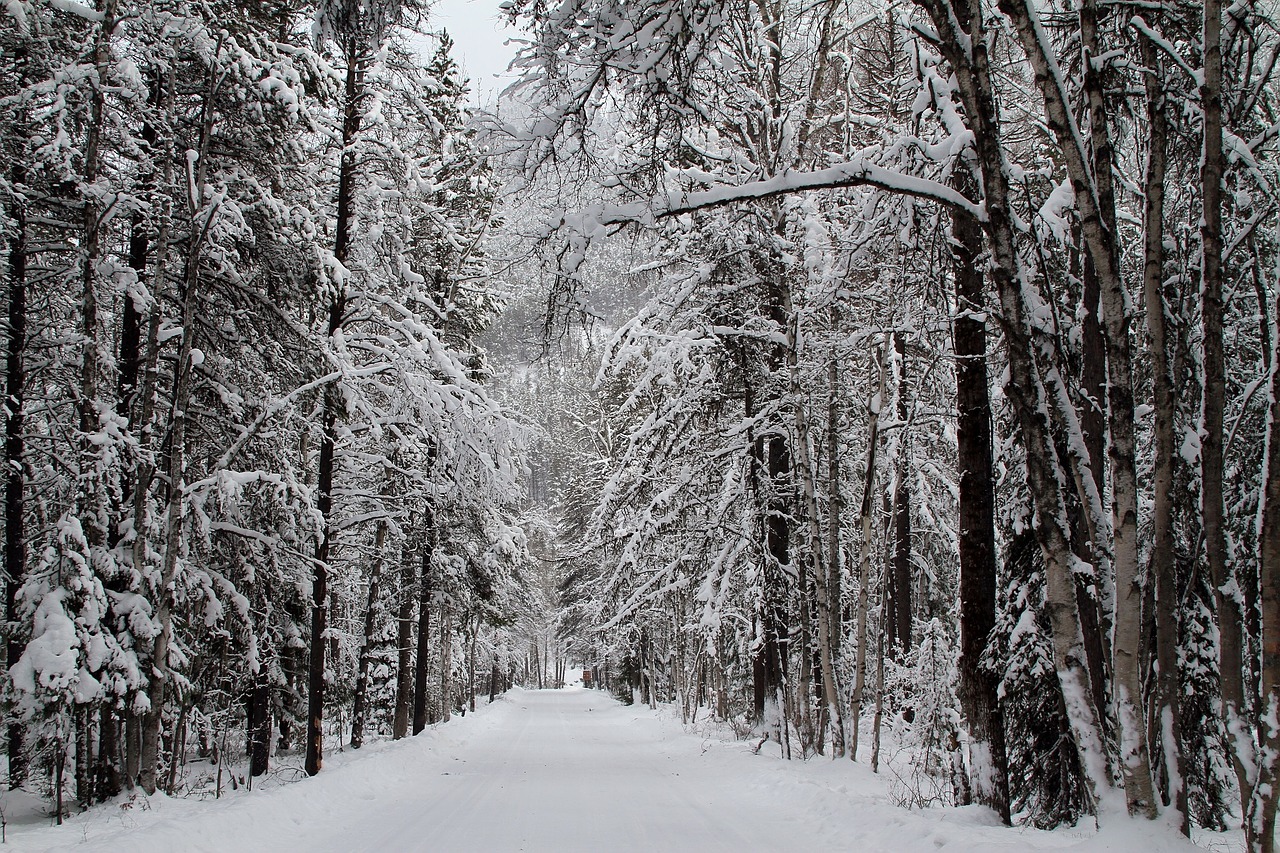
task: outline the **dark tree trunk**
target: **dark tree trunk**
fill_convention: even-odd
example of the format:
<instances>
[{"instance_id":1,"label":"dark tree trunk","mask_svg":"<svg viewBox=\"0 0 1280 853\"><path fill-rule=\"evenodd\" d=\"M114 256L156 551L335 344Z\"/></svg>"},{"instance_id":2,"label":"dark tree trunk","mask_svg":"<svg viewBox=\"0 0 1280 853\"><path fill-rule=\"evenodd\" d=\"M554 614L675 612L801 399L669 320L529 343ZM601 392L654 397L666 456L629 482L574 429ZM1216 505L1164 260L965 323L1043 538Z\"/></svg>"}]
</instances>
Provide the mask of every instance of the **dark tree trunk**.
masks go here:
<instances>
[{"instance_id":1,"label":"dark tree trunk","mask_svg":"<svg viewBox=\"0 0 1280 853\"><path fill-rule=\"evenodd\" d=\"M321 538L314 554L309 662L308 667L308 706L305 769L310 776L320 772L323 762L323 712L325 697L325 656L328 607L328 574L331 544L332 491L337 433L338 410L341 404L337 390L327 386L324 393L323 430L319 459L317 497L317 508L323 520ZM329 334L331 338L340 330L345 301L340 298L331 303L329 314Z\"/></svg>"},{"instance_id":2,"label":"dark tree trunk","mask_svg":"<svg viewBox=\"0 0 1280 853\"><path fill-rule=\"evenodd\" d=\"M894 344L899 365L898 416L904 431L900 439L897 478L893 499L894 547L892 562L892 615L886 620L894 623L893 636L904 658L912 646L912 594L913 590L911 566L912 547L911 518L912 491L910 482L908 413L906 401L906 353L904 336L899 332L894 333Z\"/></svg>"},{"instance_id":3,"label":"dark tree trunk","mask_svg":"<svg viewBox=\"0 0 1280 853\"><path fill-rule=\"evenodd\" d=\"M421 732L427 725L428 702L429 638L429 619L431 595L431 564L435 535L433 510L428 505L424 514L419 589L419 618L417 636L417 653L414 677L415 687L413 705L413 735ZM447 696L441 696L441 703L449 702Z\"/></svg>"},{"instance_id":4,"label":"dark tree trunk","mask_svg":"<svg viewBox=\"0 0 1280 853\"><path fill-rule=\"evenodd\" d=\"M998 692L999 678L982 663L997 614L997 574L995 532L995 502L992 445L992 421L986 360L987 344L985 313L984 279L979 261L983 253L983 238L979 222L957 212L952 215L953 254L957 312L952 328L956 360L958 473L959 481L960 646L958 697L969 729L971 760L970 790L979 802L995 810L1006 825L1011 824L1004 720ZM976 195L976 182L969 173L959 172L959 189L967 195Z\"/></svg>"},{"instance_id":5,"label":"dark tree trunk","mask_svg":"<svg viewBox=\"0 0 1280 853\"><path fill-rule=\"evenodd\" d=\"M376 621L387 524L386 520L378 522L374 545L375 557L370 571L367 604L364 623L364 635L358 662L356 684L353 700L352 727L350 742L353 749L359 749L363 744L367 713L367 694L373 637L376 627Z\"/></svg>"},{"instance_id":6,"label":"dark tree trunk","mask_svg":"<svg viewBox=\"0 0 1280 853\"><path fill-rule=\"evenodd\" d=\"M23 404L25 393L24 353L26 338L26 279L27 245L26 211L22 202L15 199L9 211L14 220L14 237L8 252L8 336L6 352L5 443L5 568L7 575L5 586L5 620L13 626L18 622L17 593L26 576L27 554L25 531L25 457ZM9 788L16 789L26 780L27 760L25 745L25 726L12 720L7 728ZM26 649L19 632L9 632L6 647L6 665L12 669ZM11 175L15 189L25 181L25 175L16 167Z\"/></svg>"},{"instance_id":7,"label":"dark tree trunk","mask_svg":"<svg viewBox=\"0 0 1280 853\"><path fill-rule=\"evenodd\" d=\"M1170 373L1168 325L1164 300L1164 203L1167 166L1168 126L1163 80L1156 76L1160 65L1156 46L1145 37L1141 44L1145 76L1149 136L1144 231L1144 270L1143 279L1155 412L1152 535L1149 575L1152 581L1154 605L1156 673L1153 695L1155 709L1149 721L1150 739L1162 759L1157 775L1166 800L1179 812L1182 834L1191 835L1186 786L1183 776L1181 716L1178 663L1178 601L1177 566L1174 524L1174 475L1177 448L1174 417L1178 398Z\"/></svg>"},{"instance_id":8,"label":"dark tree trunk","mask_svg":"<svg viewBox=\"0 0 1280 853\"><path fill-rule=\"evenodd\" d=\"M1105 344L1100 317L1100 286L1093 262L1084 247L1078 247L1074 254L1082 282L1081 362L1079 414L1081 432L1087 456L1089 482L1076 481L1078 490L1091 489L1100 497L1105 491L1104 479L1106 444L1106 375ZM1106 634L1094 575L1082 574L1077 578L1076 593L1095 704L1101 709L1107 706L1107 676L1109 653L1105 646ZM1084 561L1095 566L1107 558L1097 533L1097 519L1085 519L1091 511L1091 504L1085 493L1081 493L1070 514L1073 550ZM1065 449L1061 457L1069 458Z\"/></svg>"},{"instance_id":9,"label":"dark tree trunk","mask_svg":"<svg viewBox=\"0 0 1280 853\"><path fill-rule=\"evenodd\" d=\"M911 566L912 540L910 516L912 493L907 477L908 472L904 466L899 472L893 498L894 538L894 548L892 562L892 613L886 614L887 620L893 623L893 640L897 643L899 651L896 659L903 660L912 647L912 594L913 588Z\"/></svg>"},{"instance_id":10,"label":"dark tree trunk","mask_svg":"<svg viewBox=\"0 0 1280 853\"><path fill-rule=\"evenodd\" d=\"M439 719L447 723L451 718L451 713L454 702L454 691L452 679L452 614L447 596L442 596L440 622L440 707ZM557 682L554 686L559 687L559 664L554 664ZM415 715L415 734L417 730L417 719Z\"/></svg>"},{"instance_id":11,"label":"dark tree trunk","mask_svg":"<svg viewBox=\"0 0 1280 853\"><path fill-rule=\"evenodd\" d=\"M1263 721L1274 721L1280 714L1280 371L1272 370L1264 456L1267 461L1263 473L1259 553L1261 637L1261 655L1260 687ZM1280 801L1280 730L1273 724L1260 726L1260 747L1256 783L1246 804L1244 825L1248 850L1260 853L1272 853L1275 849L1277 806ZM1274 309L1280 313L1280 301Z\"/></svg>"},{"instance_id":12,"label":"dark tree trunk","mask_svg":"<svg viewBox=\"0 0 1280 853\"><path fill-rule=\"evenodd\" d=\"M120 756L119 720L113 707L104 704L99 710L98 743L94 774L94 793L96 801L104 801L118 795L122 788L122 780Z\"/></svg>"},{"instance_id":13,"label":"dark tree trunk","mask_svg":"<svg viewBox=\"0 0 1280 853\"><path fill-rule=\"evenodd\" d=\"M143 360L142 338L144 313L130 293L125 293L121 310L121 326L118 362L117 414L132 420L133 406L139 390ZM151 246L150 237L151 223L142 212L135 212L131 218L128 251L128 263L140 283L143 279ZM158 136L152 123L145 123L140 136L149 149L154 151ZM141 183L143 193L150 193L155 191L154 173L145 174ZM156 85L152 105L158 107L163 86ZM164 282L154 281L152 299L157 299Z\"/></svg>"},{"instance_id":14,"label":"dark tree trunk","mask_svg":"<svg viewBox=\"0 0 1280 853\"><path fill-rule=\"evenodd\" d=\"M299 697L297 690L301 655L293 649L287 647L282 650L282 662L286 683L277 708L279 737L277 743L277 751L285 752L292 748L294 729L293 724ZM297 621L302 621L299 614L292 612L292 617Z\"/></svg>"},{"instance_id":15,"label":"dark tree trunk","mask_svg":"<svg viewBox=\"0 0 1280 853\"><path fill-rule=\"evenodd\" d=\"M785 572L789 562L789 525L781 493L784 488L783 478L789 473L789 458L784 439L776 435L758 439L759 454L763 456L768 483L765 501L765 534L764 599L760 616L760 640L753 669L757 683L755 689L757 722L765 721L765 703L778 700L784 685L783 661L785 657L786 635L784 607L785 597ZM780 723L785 724L784 710L780 702L777 711Z\"/></svg>"},{"instance_id":16,"label":"dark tree trunk","mask_svg":"<svg viewBox=\"0 0 1280 853\"><path fill-rule=\"evenodd\" d=\"M753 461L752 486L764 523L762 600L759 605L758 622L759 635L753 661L753 694L756 724L765 722L767 703L777 703L777 723L785 752L785 737L781 732L787 725L786 690L787 628L786 611L788 577L790 570L790 507L787 498L790 492L791 458L786 439L781 433L772 432L754 437L752 444ZM769 317L780 331L790 327L788 307L790 297L780 269L769 269L767 300ZM770 347L766 355L768 382L786 365L786 349L775 344ZM770 384L768 392L772 400L780 391ZM754 400L747 399L747 411L754 409ZM771 267L774 260L768 257L763 263ZM748 382L747 397L753 396Z\"/></svg>"},{"instance_id":17,"label":"dark tree trunk","mask_svg":"<svg viewBox=\"0 0 1280 853\"><path fill-rule=\"evenodd\" d=\"M1204 107L1204 134L1202 166L1203 212L1201 222L1203 264L1201 294L1203 383L1201 459L1201 507L1206 555L1213 583L1219 633L1219 669L1229 757L1235 772L1243 807L1247 809L1252 793L1253 776L1244 758L1253 751L1243 673L1244 655L1242 602L1231 591L1237 583L1228 564L1223 496L1225 379L1223 318L1224 306L1223 283L1222 185L1224 173L1221 34L1223 6L1221 0L1206 0L1204 7L1204 74L1200 100Z\"/></svg>"},{"instance_id":18,"label":"dark tree trunk","mask_svg":"<svg viewBox=\"0 0 1280 853\"><path fill-rule=\"evenodd\" d=\"M94 775L95 755L93 731L94 709L87 705L75 705L73 712L76 744L74 774L77 800L82 807L86 807L94 802Z\"/></svg>"},{"instance_id":19,"label":"dark tree trunk","mask_svg":"<svg viewBox=\"0 0 1280 853\"><path fill-rule=\"evenodd\" d=\"M332 526L332 494L339 410L342 406L339 389L327 385L324 395L317 492L317 507L322 519L321 537L315 553L312 598L312 609L308 687L307 739L305 769L310 776L319 773L323 763L323 715L325 696L325 639L328 611L328 579ZM344 113L335 232L334 259L345 265L349 255L353 219L356 164L352 147L360 128L361 116L358 103L363 93L363 79L357 37L348 37L345 51L347 63L344 91ZM328 337L331 341L341 330L346 310L346 294L338 293L329 306Z\"/></svg>"},{"instance_id":20,"label":"dark tree trunk","mask_svg":"<svg viewBox=\"0 0 1280 853\"><path fill-rule=\"evenodd\" d=\"M125 749L124 768L126 783L131 790L137 783L140 771L142 718L134 713L128 713L125 719Z\"/></svg>"},{"instance_id":21,"label":"dark tree trunk","mask_svg":"<svg viewBox=\"0 0 1280 853\"><path fill-rule=\"evenodd\" d=\"M411 708L413 703L413 613L416 585L415 556L407 547L402 556L402 580L397 618L397 686L393 722L393 739L402 739L408 732Z\"/></svg>"},{"instance_id":22,"label":"dark tree trunk","mask_svg":"<svg viewBox=\"0 0 1280 853\"><path fill-rule=\"evenodd\" d=\"M246 737L250 762L250 775L256 777L265 774L269 768L270 738L271 732L270 695L270 683L264 668L254 674L247 698L247 726Z\"/></svg>"}]
</instances>

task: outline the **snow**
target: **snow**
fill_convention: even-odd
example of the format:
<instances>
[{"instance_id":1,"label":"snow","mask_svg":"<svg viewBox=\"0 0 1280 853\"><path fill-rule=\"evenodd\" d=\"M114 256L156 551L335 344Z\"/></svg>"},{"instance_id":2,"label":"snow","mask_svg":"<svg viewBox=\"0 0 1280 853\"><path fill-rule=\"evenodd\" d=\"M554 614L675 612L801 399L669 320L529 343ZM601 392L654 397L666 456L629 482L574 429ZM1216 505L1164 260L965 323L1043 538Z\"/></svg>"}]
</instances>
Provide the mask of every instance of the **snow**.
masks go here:
<instances>
[{"instance_id":1,"label":"snow","mask_svg":"<svg viewBox=\"0 0 1280 853\"><path fill-rule=\"evenodd\" d=\"M985 209L944 184L884 168L860 158L815 171L787 170L775 177L734 186L719 186L703 191L683 193L668 193L645 202L589 206L574 214L563 212L557 225L589 239L607 234L607 226L632 223L651 224L654 220L751 199L758 199L818 189L867 185L910 196L934 200L964 210L980 221L986 221Z\"/></svg>"},{"instance_id":2,"label":"snow","mask_svg":"<svg viewBox=\"0 0 1280 853\"><path fill-rule=\"evenodd\" d=\"M297 774L281 765L254 791L226 792L221 800L123 798L54 827L13 820L21 793L10 795L9 851L158 851L429 851L829 850L886 851L1065 850L1076 851L1199 850L1163 824L1115 817L1101 833L1088 824L1055 832L1001 827L992 813L980 807L906 810L889 797L891 766L882 776L848 760L783 761L768 749L754 755L751 743L736 741L714 726L685 727L667 710L621 705L606 694L573 686L563 690L511 691L496 702L402 742L376 742L358 751L332 751L320 776L288 784Z\"/></svg>"},{"instance_id":3,"label":"snow","mask_svg":"<svg viewBox=\"0 0 1280 853\"><path fill-rule=\"evenodd\" d=\"M100 22L104 20L103 14L85 4L71 0L49 0L49 5L57 10L74 15L91 22Z\"/></svg>"}]
</instances>

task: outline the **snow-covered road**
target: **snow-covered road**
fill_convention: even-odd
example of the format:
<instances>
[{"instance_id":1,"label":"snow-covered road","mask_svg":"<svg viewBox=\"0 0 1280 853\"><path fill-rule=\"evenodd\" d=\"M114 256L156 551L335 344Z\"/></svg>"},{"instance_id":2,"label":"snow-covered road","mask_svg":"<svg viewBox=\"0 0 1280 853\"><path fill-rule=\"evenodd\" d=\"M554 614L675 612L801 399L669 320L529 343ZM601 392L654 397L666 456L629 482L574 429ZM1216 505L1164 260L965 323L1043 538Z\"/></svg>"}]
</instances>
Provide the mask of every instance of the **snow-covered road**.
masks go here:
<instances>
[{"instance_id":1,"label":"snow-covered road","mask_svg":"<svg viewBox=\"0 0 1280 853\"><path fill-rule=\"evenodd\" d=\"M291 782L301 773L278 761L274 776L254 791L238 790L216 801L191 798L125 798L75 817L64 827L10 825L8 851L88 850L169 853L176 851L303 851L307 853L496 851L857 851L861 853L915 853L1068 849L1078 851L1193 850L1164 826L1118 818L1100 835L1090 827L1050 833L998 826L992 813L981 808L907 810L893 804L888 787L894 768L874 776L864 764L820 759L787 762L770 755L753 755L748 743L726 739L723 730L692 733L666 713L621 705L602 692L572 688L558 691L513 691L475 713L397 743L380 742L330 755L319 777Z\"/></svg>"},{"instance_id":2,"label":"snow-covered road","mask_svg":"<svg viewBox=\"0 0 1280 853\"><path fill-rule=\"evenodd\" d=\"M430 850L434 851L661 850L739 851L755 849L787 850L797 841L795 823L778 814L766 791L736 791L713 764L686 760L661 739L642 714L632 713L597 691L562 691L521 692L504 726L481 733L440 768L426 768L418 781L362 811L342 833L311 848L337 851Z\"/></svg>"}]
</instances>

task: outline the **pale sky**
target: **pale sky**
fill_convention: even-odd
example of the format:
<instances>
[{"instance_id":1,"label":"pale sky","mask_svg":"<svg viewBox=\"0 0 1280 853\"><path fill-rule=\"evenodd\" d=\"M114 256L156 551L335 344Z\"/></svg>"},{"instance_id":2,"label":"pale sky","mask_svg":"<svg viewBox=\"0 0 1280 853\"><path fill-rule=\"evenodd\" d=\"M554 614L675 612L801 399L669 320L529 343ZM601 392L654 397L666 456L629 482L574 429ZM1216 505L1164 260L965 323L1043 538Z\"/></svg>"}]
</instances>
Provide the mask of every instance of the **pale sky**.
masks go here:
<instances>
[{"instance_id":1,"label":"pale sky","mask_svg":"<svg viewBox=\"0 0 1280 853\"><path fill-rule=\"evenodd\" d=\"M498 10L499 0L439 0L431 10L430 25L433 29L446 29L455 42L454 54L471 80L472 101L480 105L487 105L500 90L510 83L510 79L500 79L515 53L515 46L503 44L507 39L517 35L517 31L506 27L502 24Z\"/></svg>"}]
</instances>

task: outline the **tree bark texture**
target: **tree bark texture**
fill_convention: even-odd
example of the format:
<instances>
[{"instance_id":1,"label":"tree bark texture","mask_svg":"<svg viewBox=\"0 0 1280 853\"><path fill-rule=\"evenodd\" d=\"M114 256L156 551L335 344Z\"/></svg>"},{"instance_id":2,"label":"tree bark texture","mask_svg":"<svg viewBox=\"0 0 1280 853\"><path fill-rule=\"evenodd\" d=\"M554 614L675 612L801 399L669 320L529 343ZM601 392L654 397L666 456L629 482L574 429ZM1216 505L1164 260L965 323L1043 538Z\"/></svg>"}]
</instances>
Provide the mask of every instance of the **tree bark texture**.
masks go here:
<instances>
[{"instance_id":1,"label":"tree bark texture","mask_svg":"<svg viewBox=\"0 0 1280 853\"><path fill-rule=\"evenodd\" d=\"M419 597L419 618L417 634L417 651L414 683L415 687L413 709L413 734L418 734L426 727L428 720L428 687L430 652L429 615L431 610L432 584L431 562L435 537L433 510L428 506L424 511L420 558L421 567L418 591Z\"/></svg>"},{"instance_id":2,"label":"tree bark texture","mask_svg":"<svg viewBox=\"0 0 1280 853\"><path fill-rule=\"evenodd\" d=\"M5 620L10 625L16 625L19 619L17 594L27 575L27 553L25 523L25 454L24 425L26 320L27 316L26 301L27 226L25 202L15 198L7 211L14 221L14 237L8 248L8 285L5 418L5 584ZM25 747L25 725L11 720L7 727L8 780L9 789L16 789L24 783L27 773L27 755ZM6 665L11 669L24 654L25 644L19 632L7 632L6 649ZM25 182L22 170L16 166L10 174L15 189Z\"/></svg>"},{"instance_id":3,"label":"tree bark texture","mask_svg":"<svg viewBox=\"0 0 1280 853\"><path fill-rule=\"evenodd\" d=\"M1006 825L1011 824L1007 755L998 675L983 664L997 612L997 578L992 420L988 379L985 289L979 261L983 253L982 231L977 221L958 212L952 214L953 275L955 280L957 313L953 323L953 343L956 360L957 414L957 464L959 483L960 647L958 696L969 734L970 789L975 800L994 809ZM976 179L964 171L957 175L962 193L977 195Z\"/></svg>"},{"instance_id":4,"label":"tree bark texture","mask_svg":"<svg viewBox=\"0 0 1280 853\"><path fill-rule=\"evenodd\" d=\"M863 709L866 685L868 640L867 629L871 576L871 564L873 545L873 513L874 505L873 490L875 486L880 413L886 389L887 353L887 340L878 356L879 376L877 389L868 402L868 432L866 458L866 470L859 518L861 535L858 575L858 594L855 618L856 643L854 683L850 705L850 732L849 753L851 760L857 760L860 720Z\"/></svg>"},{"instance_id":5,"label":"tree bark texture","mask_svg":"<svg viewBox=\"0 0 1280 853\"><path fill-rule=\"evenodd\" d=\"M188 411L193 381L193 362L200 300L199 279L202 246L217 215L217 204L206 205L199 194L206 181L214 117L212 103L218 80L216 70L211 69L208 77L195 178L189 191L190 233L182 280L182 337L176 360L168 434L168 452L165 465L168 485L165 524L165 539L160 583L156 593L155 621L160 627L153 643L151 680L148 686L148 708L143 723L141 754L140 783L148 794L155 793L159 744L169 671L169 656L173 633L173 597L182 545L185 511L186 432L190 422Z\"/></svg>"},{"instance_id":6,"label":"tree bark texture","mask_svg":"<svg viewBox=\"0 0 1280 853\"><path fill-rule=\"evenodd\" d=\"M322 420L322 434L318 466L317 505L322 527L313 562L312 609L308 682L308 703L305 769L309 776L319 774L323 763L323 717L326 682L325 665L328 607L328 576L331 545L333 500L332 496L339 411L342 406L340 391L331 385L325 387ZM334 259L344 266L347 261L352 237L351 231L355 214L354 199L357 164L352 147L360 130L361 116L358 105L363 95L363 74L357 36L348 36L345 48L347 65L344 84L344 111L335 232ZM342 328L346 310L347 294L341 288L333 297L328 310L328 340L333 341Z\"/></svg>"},{"instance_id":7,"label":"tree bark texture","mask_svg":"<svg viewBox=\"0 0 1280 853\"><path fill-rule=\"evenodd\" d=\"M1201 224L1202 258L1201 302L1203 391L1200 451L1201 473L1201 511L1205 552L1213 583L1219 635L1219 673L1228 748L1243 806L1247 809L1254 783L1245 758L1254 751L1247 721L1248 710L1244 679L1243 603L1238 585L1228 563L1223 493L1225 382L1223 319L1224 314L1222 208L1224 166L1222 92L1223 61L1221 43L1223 5L1221 0L1205 0L1203 39L1204 68L1201 95L1204 134L1201 183L1203 206Z\"/></svg>"},{"instance_id":8,"label":"tree bark texture","mask_svg":"<svg viewBox=\"0 0 1280 853\"><path fill-rule=\"evenodd\" d=\"M897 416L902 430L896 467L896 481L892 503L893 521L893 551L891 563L892 582L888 586L892 592L890 608L883 619L894 623L891 635L896 641L900 655L896 660L904 660L912 645L912 554L911 509L912 492L910 480L909 447L909 416L906 403L906 357L905 336L900 332L894 332L893 340L898 368Z\"/></svg>"},{"instance_id":9,"label":"tree bark texture","mask_svg":"<svg viewBox=\"0 0 1280 853\"><path fill-rule=\"evenodd\" d=\"M1182 833L1191 834L1185 785L1182 776L1178 657L1178 594L1174 523L1174 491L1176 390L1170 373L1168 326L1164 297L1164 202L1167 167L1168 126L1167 109L1156 47L1145 37L1140 44L1145 67L1148 125L1148 157L1145 184L1143 287L1153 388L1154 434L1152 536L1149 576L1154 592L1156 662L1154 716L1148 726L1154 744L1159 743L1162 771L1158 774L1166 800L1180 813Z\"/></svg>"},{"instance_id":10,"label":"tree bark texture","mask_svg":"<svg viewBox=\"0 0 1280 853\"><path fill-rule=\"evenodd\" d=\"M352 725L350 744L353 749L359 749L363 744L368 707L368 684L372 653L372 643L377 621L381 577L388 524L385 519L379 521L375 532L374 559L369 572L367 603L364 622L363 640L357 664L357 675L353 698Z\"/></svg>"},{"instance_id":11,"label":"tree bark texture","mask_svg":"<svg viewBox=\"0 0 1280 853\"><path fill-rule=\"evenodd\" d=\"M413 700L413 613L417 583L416 573L417 555L406 548L402 555L402 578L397 619L397 686L393 722L393 739L400 739L407 736Z\"/></svg>"},{"instance_id":12,"label":"tree bark texture","mask_svg":"<svg viewBox=\"0 0 1280 853\"><path fill-rule=\"evenodd\" d=\"M1036 365L1030 313L1022 287L1021 265L1016 245L1006 159L1002 143L982 9L978 0L952 4L944 0L916 0L930 16L940 36L940 48L956 73L959 93L971 128L981 174L987 218L983 224L991 254L991 272L1002 310L1000 319L1009 361L1010 381L1005 389L1021 433L1027 465L1027 480L1034 506L1035 531L1046 565L1046 607L1050 620L1055 666L1066 703L1067 714L1090 788L1090 796L1096 800L1099 784L1105 785L1109 779L1099 710L1093 700L1075 589L1076 561L1065 524L1064 477L1053 450L1045 391Z\"/></svg>"}]
</instances>

